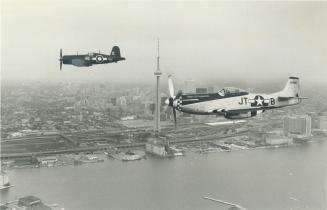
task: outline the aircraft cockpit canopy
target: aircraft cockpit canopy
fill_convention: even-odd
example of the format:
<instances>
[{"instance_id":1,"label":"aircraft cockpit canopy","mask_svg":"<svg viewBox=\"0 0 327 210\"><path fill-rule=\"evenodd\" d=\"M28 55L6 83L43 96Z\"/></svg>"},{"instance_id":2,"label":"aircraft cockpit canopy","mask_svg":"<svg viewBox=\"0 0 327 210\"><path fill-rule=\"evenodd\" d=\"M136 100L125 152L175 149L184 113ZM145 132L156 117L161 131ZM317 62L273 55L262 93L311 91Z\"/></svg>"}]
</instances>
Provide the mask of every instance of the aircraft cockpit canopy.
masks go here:
<instances>
[{"instance_id":1,"label":"aircraft cockpit canopy","mask_svg":"<svg viewBox=\"0 0 327 210\"><path fill-rule=\"evenodd\" d=\"M224 88L219 91L218 92L219 95L222 96L239 96L248 94L248 92L242 89L233 87L226 87Z\"/></svg>"}]
</instances>

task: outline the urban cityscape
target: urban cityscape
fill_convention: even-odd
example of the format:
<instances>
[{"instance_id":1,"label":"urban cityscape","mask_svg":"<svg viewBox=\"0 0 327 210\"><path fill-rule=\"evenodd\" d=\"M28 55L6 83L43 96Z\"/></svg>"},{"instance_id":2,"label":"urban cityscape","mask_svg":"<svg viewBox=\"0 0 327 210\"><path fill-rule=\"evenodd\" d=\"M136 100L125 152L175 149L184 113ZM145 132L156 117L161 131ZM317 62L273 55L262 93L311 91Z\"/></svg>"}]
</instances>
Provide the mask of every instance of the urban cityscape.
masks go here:
<instances>
[{"instance_id":1,"label":"urban cityscape","mask_svg":"<svg viewBox=\"0 0 327 210\"><path fill-rule=\"evenodd\" d=\"M81 84L75 83L67 84L63 83L51 84L13 84L2 87L2 117L1 140L2 163L1 186L5 188L14 185L5 171L17 168L59 167L67 165L98 163L113 159L128 161L144 159L153 155L164 158L171 158L192 153L206 154L220 152L237 152L237 150L289 147L308 143L327 136L327 121L326 102L318 99L323 97L324 92L310 96L310 101L305 102L300 106L268 111L261 116L249 119L232 124L211 125L210 122L222 122L227 120L222 118L185 114L179 114L177 129L173 125L171 110L167 109L164 103L166 93L161 94L160 107L160 132L156 133L153 125L155 109L154 91L148 86L118 88L110 84ZM213 87L196 87L194 81L186 80L183 85L185 92L205 93L219 91ZM24 198L31 202L39 198L33 197Z\"/></svg>"},{"instance_id":2,"label":"urban cityscape","mask_svg":"<svg viewBox=\"0 0 327 210\"><path fill-rule=\"evenodd\" d=\"M323 210L327 209L327 70L327 41L327 2L187 1L149 1L73 0L39 1L1 0L1 89L0 178L0 210L109 210L199 210Z\"/></svg>"}]
</instances>

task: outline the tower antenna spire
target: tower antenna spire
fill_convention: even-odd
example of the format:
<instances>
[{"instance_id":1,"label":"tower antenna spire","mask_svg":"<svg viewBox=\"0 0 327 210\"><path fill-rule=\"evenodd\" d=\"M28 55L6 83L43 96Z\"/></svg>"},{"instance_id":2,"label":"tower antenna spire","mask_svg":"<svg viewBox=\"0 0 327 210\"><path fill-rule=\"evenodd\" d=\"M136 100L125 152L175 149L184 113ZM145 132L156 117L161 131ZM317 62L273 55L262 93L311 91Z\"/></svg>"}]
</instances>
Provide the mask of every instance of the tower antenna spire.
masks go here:
<instances>
[{"instance_id":1,"label":"tower antenna spire","mask_svg":"<svg viewBox=\"0 0 327 210\"><path fill-rule=\"evenodd\" d=\"M160 62L160 41L158 37L157 42L157 52L158 50L157 55L157 71L160 71L160 64L159 66Z\"/></svg>"},{"instance_id":2,"label":"tower antenna spire","mask_svg":"<svg viewBox=\"0 0 327 210\"><path fill-rule=\"evenodd\" d=\"M160 77L162 73L161 74L159 63L160 58L159 49L159 37L157 40L157 48L158 52L157 57L157 68L154 74L156 78L156 94L155 99L156 97L155 104L155 118L154 116L155 122L155 127L154 129L157 136L160 131L160 93L159 89L160 83Z\"/></svg>"}]
</instances>

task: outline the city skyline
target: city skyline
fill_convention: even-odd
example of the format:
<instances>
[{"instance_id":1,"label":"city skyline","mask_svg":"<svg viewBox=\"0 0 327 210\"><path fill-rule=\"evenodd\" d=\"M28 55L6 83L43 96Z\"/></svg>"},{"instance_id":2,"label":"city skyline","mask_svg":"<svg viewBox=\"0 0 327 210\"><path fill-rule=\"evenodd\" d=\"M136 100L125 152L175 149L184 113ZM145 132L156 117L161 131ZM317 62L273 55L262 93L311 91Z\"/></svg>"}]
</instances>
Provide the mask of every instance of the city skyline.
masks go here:
<instances>
[{"instance_id":1,"label":"city skyline","mask_svg":"<svg viewBox=\"0 0 327 210\"><path fill-rule=\"evenodd\" d=\"M1 0L1 85L0 208L13 210L34 208L79 210L84 209L174 209L206 210L223 207L215 205L229 204L230 208L263 209L326 209L326 184L327 124L327 2L232 1L192 0L153 1L149 0L90 0Z\"/></svg>"}]
</instances>

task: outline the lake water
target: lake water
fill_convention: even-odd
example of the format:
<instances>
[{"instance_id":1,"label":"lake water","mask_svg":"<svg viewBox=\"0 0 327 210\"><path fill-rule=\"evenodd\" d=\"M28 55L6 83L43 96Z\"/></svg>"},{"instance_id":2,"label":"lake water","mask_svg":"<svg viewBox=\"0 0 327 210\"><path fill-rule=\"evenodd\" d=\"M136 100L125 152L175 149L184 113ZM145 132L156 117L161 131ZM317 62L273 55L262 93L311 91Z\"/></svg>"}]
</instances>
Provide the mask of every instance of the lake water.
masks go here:
<instances>
[{"instance_id":1,"label":"lake water","mask_svg":"<svg viewBox=\"0 0 327 210\"><path fill-rule=\"evenodd\" d=\"M320 210L326 209L326 189L327 143L326 139L317 139L311 143L283 148L247 150L201 154L189 152L183 157L172 159L160 159L153 157L149 157L145 160L130 162L124 162L109 159L102 163L67 166L54 168L22 169L9 170L10 182L16 186L7 191L1 192L1 198L2 202L28 195L35 195L40 198L46 203L56 203L68 210L138 209L143 210L168 209L189 209L193 210L206 209L227 209L226 207L202 198L204 196L208 196L237 203L249 209L257 210L270 209L297 209Z\"/></svg>"}]
</instances>

